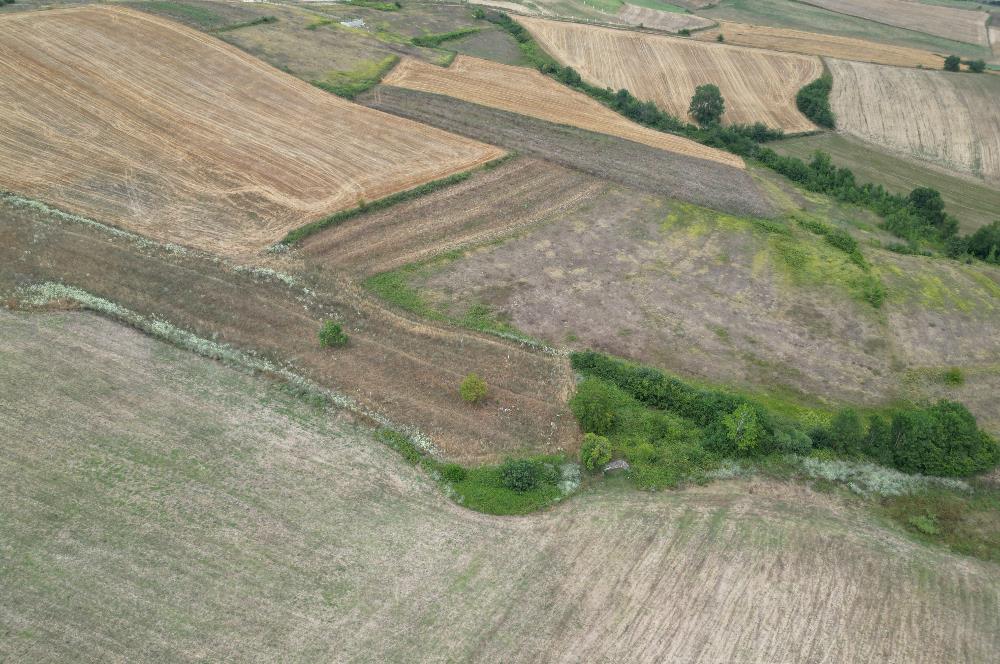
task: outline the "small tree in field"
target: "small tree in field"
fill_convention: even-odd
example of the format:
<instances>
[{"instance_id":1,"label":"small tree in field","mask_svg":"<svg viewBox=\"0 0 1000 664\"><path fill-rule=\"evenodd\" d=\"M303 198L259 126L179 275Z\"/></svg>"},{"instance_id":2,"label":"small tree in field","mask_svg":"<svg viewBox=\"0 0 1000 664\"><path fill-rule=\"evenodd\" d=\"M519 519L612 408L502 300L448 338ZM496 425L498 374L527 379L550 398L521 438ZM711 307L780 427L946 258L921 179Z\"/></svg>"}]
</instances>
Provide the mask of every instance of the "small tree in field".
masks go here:
<instances>
[{"instance_id":1,"label":"small tree in field","mask_svg":"<svg viewBox=\"0 0 1000 664\"><path fill-rule=\"evenodd\" d=\"M474 373L469 373L462 382L460 388L460 393L463 400L471 404L476 404L480 403L486 398L488 391L488 386L484 380Z\"/></svg>"},{"instance_id":2,"label":"small tree in field","mask_svg":"<svg viewBox=\"0 0 1000 664\"><path fill-rule=\"evenodd\" d=\"M984 60L980 59L979 60L975 60L968 63L969 71L976 73L981 73L985 70L986 64Z\"/></svg>"},{"instance_id":3,"label":"small tree in field","mask_svg":"<svg viewBox=\"0 0 1000 664\"><path fill-rule=\"evenodd\" d=\"M960 70L961 60L959 56L955 55L950 55L945 58L943 67L945 71L949 71L956 72Z\"/></svg>"},{"instance_id":4,"label":"small tree in field","mask_svg":"<svg viewBox=\"0 0 1000 664\"><path fill-rule=\"evenodd\" d=\"M706 84L697 87L689 108L689 114L702 126L717 124L723 115L725 108L724 100L718 87L712 84Z\"/></svg>"},{"instance_id":5,"label":"small tree in field","mask_svg":"<svg viewBox=\"0 0 1000 664\"><path fill-rule=\"evenodd\" d=\"M326 321L321 328L319 335L320 345L324 347L341 347L347 344L349 339L347 334L343 332L342 326L331 321Z\"/></svg>"}]
</instances>

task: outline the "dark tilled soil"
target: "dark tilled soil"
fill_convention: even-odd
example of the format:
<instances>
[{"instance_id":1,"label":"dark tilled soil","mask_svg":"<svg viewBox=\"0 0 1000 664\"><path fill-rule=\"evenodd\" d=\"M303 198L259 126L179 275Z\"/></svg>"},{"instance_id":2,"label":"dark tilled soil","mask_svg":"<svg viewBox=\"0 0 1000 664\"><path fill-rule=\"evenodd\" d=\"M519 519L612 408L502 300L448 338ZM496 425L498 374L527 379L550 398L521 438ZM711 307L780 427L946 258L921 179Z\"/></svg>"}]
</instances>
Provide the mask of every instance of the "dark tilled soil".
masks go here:
<instances>
[{"instance_id":1,"label":"dark tilled soil","mask_svg":"<svg viewBox=\"0 0 1000 664\"><path fill-rule=\"evenodd\" d=\"M378 86L358 98L360 103L469 137L565 165L627 186L732 213L757 216L771 216L776 212L745 171L661 150L622 139L540 120L439 95L388 86Z\"/></svg>"}]
</instances>

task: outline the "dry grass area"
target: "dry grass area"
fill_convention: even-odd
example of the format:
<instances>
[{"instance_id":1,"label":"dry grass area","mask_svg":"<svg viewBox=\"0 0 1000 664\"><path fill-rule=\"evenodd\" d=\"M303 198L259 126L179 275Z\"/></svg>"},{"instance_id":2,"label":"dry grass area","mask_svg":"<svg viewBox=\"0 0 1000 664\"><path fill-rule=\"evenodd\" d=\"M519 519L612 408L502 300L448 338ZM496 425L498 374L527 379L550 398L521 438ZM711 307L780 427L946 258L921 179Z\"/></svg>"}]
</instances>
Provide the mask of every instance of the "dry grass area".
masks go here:
<instances>
[{"instance_id":1,"label":"dry grass area","mask_svg":"<svg viewBox=\"0 0 1000 664\"><path fill-rule=\"evenodd\" d=\"M605 187L604 183L583 173L541 160L522 158L504 164L493 170L479 173L462 183L382 211L359 216L308 238L303 242L301 254L308 266L319 265L328 270L346 271L362 277L393 269L448 251L496 240L582 203Z\"/></svg>"},{"instance_id":2,"label":"dry grass area","mask_svg":"<svg viewBox=\"0 0 1000 664\"><path fill-rule=\"evenodd\" d=\"M943 56L924 50L840 36L780 28L723 21L718 21L718 27L694 33L694 38L705 41L715 41L719 34L723 35L726 43L749 47L819 56L824 56L896 66L941 69L944 61Z\"/></svg>"},{"instance_id":3,"label":"dry grass area","mask_svg":"<svg viewBox=\"0 0 1000 664\"><path fill-rule=\"evenodd\" d=\"M986 23L989 16L987 12L902 0L799 0L805 3L835 12L854 16L889 25L934 35L957 41L984 46L989 46Z\"/></svg>"},{"instance_id":4,"label":"dry grass area","mask_svg":"<svg viewBox=\"0 0 1000 664\"><path fill-rule=\"evenodd\" d=\"M712 26L715 21L690 14L675 12L669 12L633 5L625 3L617 15L617 21L628 25L649 28L672 33L676 33L683 29L698 30Z\"/></svg>"},{"instance_id":5,"label":"dry grass area","mask_svg":"<svg viewBox=\"0 0 1000 664\"><path fill-rule=\"evenodd\" d=\"M607 661L771 664L830 660L921 664L990 662L1000 646L1000 574L996 565L929 549L879 525L851 506L791 484L732 482L678 492L646 494L607 485L542 514L521 518L491 518L454 507L433 484L349 420L305 404L262 381L175 349L94 316L78 313L0 314L0 383L17 387L5 393L0 424L7 435L0 451L1 548L5 572L0 577L0 659L7 661L419 661L534 662Z\"/></svg>"},{"instance_id":6,"label":"dry grass area","mask_svg":"<svg viewBox=\"0 0 1000 664\"><path fill-rule=\"evenodd\" d=\"M651 100L665 110L685 119L691 98L697 85L712 83L719 87L727 105L723 120L727 123L750 123L759 122L791 132L813 131L816 127L797 110L794 97L799 88L823 74L822 64L818 58L792 54L768 52L736 46L703 43L681 38L526 17L517 18L550 54L565 65L572 66L589 82L615 89L626 88L641 99Z\"/></svg>"},{"instance_id":7,"label":"dry grass area","mask_svg":"<svg viewBox=\"0 0 1000 664\"><path fill-rule=\"evenodd\" d=\"M833 73L834 83L831 100L839 130L899 153L924 160L996 183L1000 182L1000 83L1000 77L907 69L830 59L828 63Z\"/></svg>"},{"instance_id":8,"label":"dry grass area","mask_svg":"<svg viewBox=\"0 0 1000 664\"><path fill-rule=\"evenodd\" d=\"M680 154L713 161L738 168L745 167L740 157L718 149L706 147L692 140L647 128L632 122L586 95L561 84L533 69L506 65L459 55L447 69L413 59L405 59L383 80L383 84L446 95L474 103L611 135Z\"/></svg>"},{"instance_id":9,"label":"dry grass area","mask_svg":"<svg viewBox=\"0 0 1000 664\"><path fill-rule=\"evenodd\" d=\"M216 341L260 354L283 366L287 364L308 379L351 398L362 407L423 431L445 456L471 462L494 459L525 450L554 453L557 449L575 449L579 436L576 423L565 404L574 386L567 359L494 337L409 318L387 311L340 274L325 272L297 274L291 285L265 272L258 275L235 269L213 257L190 252L178 253L107 233L101 229L0 202L0 293L7 294L19 284L55 281L78 287L145 316L151 316ZM471 407L460 399L458 387L469 372L477 372L490 386L490 398L480 407ZM320 348L317 335L323 320L338 320L351 338L348 346L334 350Z\"/></svg>"},{"instance_id":10,"label":"dry grass area","mask_svg":"<svg viewBox=\"0 0 1000 664\"><path fill-rule=\"evenodd\" d=\"M0 131L0 186L161 239L226 254L254 251L281 238L285 232L315 218L483 163L502 154L502 150L348 103L274 69L231 46L170 21L124 8L95 7L16 14L0 18L0 111L5 119Z\"/></svg>"}]
</instances>

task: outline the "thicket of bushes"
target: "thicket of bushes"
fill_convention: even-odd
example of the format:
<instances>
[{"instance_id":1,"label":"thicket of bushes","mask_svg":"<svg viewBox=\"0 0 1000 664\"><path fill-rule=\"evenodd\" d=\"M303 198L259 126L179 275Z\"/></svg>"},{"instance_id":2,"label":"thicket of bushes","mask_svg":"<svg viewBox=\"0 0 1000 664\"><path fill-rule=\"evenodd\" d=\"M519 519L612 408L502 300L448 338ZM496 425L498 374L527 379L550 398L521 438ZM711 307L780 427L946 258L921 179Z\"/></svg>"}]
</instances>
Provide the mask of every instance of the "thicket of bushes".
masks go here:
<instances>
[{"instance_id":1,"label":"thicket of bushes","mask_svg":"<svg viewBox=\"0 0 1000 664\"><path fill-rule=\"evenodd\" d=\"M835 127L835 118L829 103L829 95L832 88L832 75L827 72L819 78L800 89L796 96L797 109L817 125L831 129Z\"/></svg>"},{"instance_id":2,"label":"thicket of bushes","mask_svg":"<svg viewBox=\"0 0 1000 664\"><path fill-rule=\"evenodd\" d=\"M779 453L807 454L821 448L844 456L867 459L911 473L957 477L988 470L1000 462L1000 445L977 426L974 418L963 405L943 400L930 406L912 406L895 410L889 418L874 416L866 420L849 408L838 413L829 425L806 429L801 423L777 414L752 399L720 390L696 387L653 368L640 366L589 351L571 355L573 368L586 377L570 404L584 431L600 438L590 438L583 454L585 466L600 445L611 449L611 455L626 458L639 485L648 488L670 487L685 479L698 479L728 457L756 457Z\"/></svg>"},{"instance_id":3,"label":"thicket of bushes","mask_svg":"<svg viewBox=\"0 0 1000 664\"><path fill-rule=\"evenodd\" d=\"M761 124L724 126L715 124L700 128L661 110L652 102L638 100L626 89L616 91L587 84L573 68L562 66L541 49L527 30L503 12L485 12L485 19L503 28L515 38L527 60L541 71L572 87L585 93L636 122L663 131L682 135L709 146L729 151L748 159L755 160L812 191L828 195L841 201L865 207L882 217L884 229L907 241L907 245L898 247L908 253L920 253L919 244L925 240L945 249L948 256L958 257L965 253L982 258L996 247L995 255L1000 252L1000 244L992 235L980 237L974 252L971 248L971 238L957 238L958 222L945 212L939 192L921 186L905 196L889 193L881 184L859 184L851 170L834 166L829 154L818 150L808 163L796 157L783 156L760 144L782 138L783 132ZM828 73L806 86L797 96L797 103L804 113L822 126L833 126L834 118L827 99L833 81Z\"/></svg>"},{"instance_id":4,"label":"thicket of bushes","mask_svg":"<svg viewBox=\"0 0 1000 664\"><path fill-rule=\"evenodd\" d=\"M417 46L436 48L444 42L461 38L474 33L479 32L480 28L467 27L443 33L423 35L412 38L411 42Z\"/></svg>"}]
</instances>

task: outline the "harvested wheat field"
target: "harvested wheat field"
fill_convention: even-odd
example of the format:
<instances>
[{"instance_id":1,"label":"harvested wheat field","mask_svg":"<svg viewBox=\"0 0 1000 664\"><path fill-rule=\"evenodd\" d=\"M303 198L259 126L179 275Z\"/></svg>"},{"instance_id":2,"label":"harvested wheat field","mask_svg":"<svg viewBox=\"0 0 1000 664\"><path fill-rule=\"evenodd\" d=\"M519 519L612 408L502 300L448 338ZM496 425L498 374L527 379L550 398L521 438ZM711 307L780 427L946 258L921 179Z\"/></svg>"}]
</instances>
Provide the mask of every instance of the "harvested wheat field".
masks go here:
<instances>
[{"instance_id":1,"label":"harvested wheat field","mask_svg":"<svg viewBox=\"0 0 1000 664\"><path fill-rule=\"evenodd\" d=\"M600 180L550 162L528 158L520 158L488 171L481 172L461 183L382 211L361 215L308 238L303 242L301 254L310 268L315 263L325 268L366 276L389 270L455 249L493 241L583 203L607 185Z\"/></svg>"},{"instance_id":2,"label":"harvested wheat field","mask_svg":"<svg viewBox=\"0 0 1000 664\"><path fill-rule=\"evenodd\" d=\"M0 576L0 661L371 661L768 663L817 661L928 664L992 661L1000 645L1000 576L997 565L924 547L839 498L790 484L746 480L653 494L605 485L541 514L518 518L487 517L451 504L429 478L393 454L353 421L297 399L272 385L86 313L14 314L0 311L0 384L13 386L0 410L0 425L8 435L0 449L3 572Z\"/></svg>"},{"instance_id":3,"label":"harvested wheat field","mask_svg":"<svg viewBox=\"0 0 1000 664\"><path fill-rule=\"evenodd\" d=\"M723 120L727 124L761 122L771 127L778 127L790 133L815 130L815 126L797 110L794 97L799 88L822 75L823 69L820 59L795 54L777 53L720 44L710 44L666 36L525 17L517 18L550 54L563 64L574 68L591 83L616 89L627 88L640 99L651 100L665 110L685 119L691 98L697 85L712 83L718 85L727 104Z\"/></svg>"},{"instance_id":4,"label":"harvested wheat field","mask_svg":"<svg viewBox=\"0 0 1000 664\"><path fill-rule=\"evenodd\" d=\"M618 21L627 25L645 27L667 32L676 33L683 29L698 30L715 25L715 21L690 14L664 11L633 5L625 3L617 15Z\"/></svg>"},{"instance_id":5,"label":"harvested wheat field","mask_svg":"<svg viewBox=\"0 0 1000 664\"><path fill-rule=\"evenodd\" d=\"M0 186L163 240L228 254L258 250L311 219L478 165L502 154L500 149L349 103L279 71L214 38L160 18L120 8L88 7L11 15L0 20Z\"/></svg>"},{"instance_id":6,"label":"harvested wheat field","mask_svg":"<svg viewBox=\"0 0 1000 664\"><path fill-rule=\"evenodd\" d=\"M692 140L647 128L632 122L582 93L575 91L532 69L507 65L459 55L448 69L409 58L404 60L383 80L383 84L450 96L470 102L601 133L608 134L654 147L739 168L745 167L742 158L727 152L704 146Z\"/></svg>"},{"instance_id":7,"label":"harvested wheat field","mask_svg":"<svg viewBox=\"0 0 1000 664\"><path fill-rule=\"evenodd\" d=\"M985 46L989 46L986 25L989 14L983 11L962 9L905 0L799 0L802 2L835 12L867 19L875 22L934 35L961 42Z\"/></svg>"},{"instance_id":8,"label":"harvested wheat field","mask_svg":"<svg viewBox=\"0 0 1000 664\"><path fill-rule=\"evenodd\" d=\"M907 69L830 59L828 63L835 79L830 101L840 130L901 154L931 162L955 171L975 176L990 182L1000 182L1000 83L1000 77Z\"/></svg>"},{"instance_id":9,"label":"harvested wheat field","mask_svg":"<svg viewBox=\"0 0 1000 664\"><path fill-rule=\"evenodd\" d=\"M697 32L693 35L696 39L715 42L719 34L724 35L725 43L764 49L838 58L897 66L942 69L944 58L940 55L923 50L846 37L780 28L723 21L719 21L717 28Z\"/></svg>"}]
</instances>

